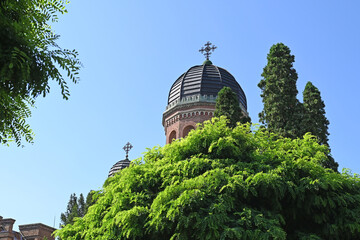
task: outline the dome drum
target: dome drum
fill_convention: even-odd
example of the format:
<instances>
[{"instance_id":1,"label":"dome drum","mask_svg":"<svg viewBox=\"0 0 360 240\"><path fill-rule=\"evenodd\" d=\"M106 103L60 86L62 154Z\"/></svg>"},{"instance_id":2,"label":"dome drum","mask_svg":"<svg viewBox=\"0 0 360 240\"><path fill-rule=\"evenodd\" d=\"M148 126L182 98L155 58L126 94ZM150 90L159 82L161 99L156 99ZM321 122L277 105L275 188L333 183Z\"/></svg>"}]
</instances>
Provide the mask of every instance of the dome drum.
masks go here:
<instances>
[{"instance_id":1,"label":"dome drum","mask_svg":"<svg viewBox=\"0 0 360 240\"><path fill-rule=\"evenodd\" d=\"M180 121L185 119L192 118L198 116L205 116L206 119L202 119L204 120L208 120L206 116L212 116L215 110L215 104L201 103L197 103L199 104L187 105L188 106L183 105L176 107L175 107L164 113L163 118L163 126L166 127L172 124L177 121Z\"/></svg>"},{"instance_id":2,"label":"dome drum","mask_svg":"<svg viewBox=\"0 0 360 240\"><path fill-rule=\"evenodd\" d=\"M185 97L180 100L181 99L178 99L172 102L166 106L166 109L164 113L164 116L168 115L171 112L177 108L181 107L186 107L192 105L198 105L199 103L204 104L208 103L208 104L212 105L216 104L216 100L217 96L209 95L211 96L203 95L203 96L199 94L198 95L194 95ZM241 104L239 104L244 114L248 116L248 113L245 107Z\"/></svg>"},{"instance_id":3,"label":"dome drum","mask_svg":"<svg viewBox=\"0 0 360 240\"><path fill-rule=\"evenodd\" d=\"M196 128L197 123L200 123L209 120L213 117L214 109L215 111L214 105L210 106L196 106L188 108L180 109L174 112L163 119L163 124L165 129L166 141L167 144L172 142L174 138L175 139L186 137L191 130Z\"/></svg>"}]
</instances>

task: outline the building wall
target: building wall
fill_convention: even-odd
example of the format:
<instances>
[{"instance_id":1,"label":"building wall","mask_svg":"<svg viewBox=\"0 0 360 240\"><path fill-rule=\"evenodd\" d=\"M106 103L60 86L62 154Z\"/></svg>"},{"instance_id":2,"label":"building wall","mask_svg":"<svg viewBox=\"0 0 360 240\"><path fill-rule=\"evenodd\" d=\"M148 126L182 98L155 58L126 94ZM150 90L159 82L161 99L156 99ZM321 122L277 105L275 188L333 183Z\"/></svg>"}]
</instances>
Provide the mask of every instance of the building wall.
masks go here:
<instances>
[{"instance_id":1,"label":"building wall","mask_svg":"<svg viewBox=\"0 0 360 240\"><path fill-rule=\"evenodd\" d=\"M166 138L166 142L167 144L172 142L174 138L177 139L181 138L186 137L190 130L196 128L196 124L201 123L212 118L215 108L215 104L207 104L199 103L199 104L186 107L177 108L175 107L170 114L164 114L163 122Z\"/></svg>"},{"instance_id":2,"label":"building wall","mask_svg":"<svg viewBox=\"0 0 360 240\"><path fill-rule=\"evenodd\" d=\"M41 240L45 237L49 240L54 240L54 238L52 235L52 234L56 229L40 223L38 223L34 224L20 225L19 228L20 232L25 236L27 240Z\"/></svg>"},{"instance_id":3,"label":"building wall","mask_svg":"<svg viewBox=\"0 0 360 240\"><path fill-rule=\"evenodd\" d=\"M52 234L56 229L46 225L40 223L21 225L19 227L19 232L13 230L13 226L15 222L15 219L10 219L12 218L3 219L0 215L0 240L12 240L17 239L36 240L43 240L45 236L48 240L54 240L54 238ZM24 238L21 237L23 236Z\"/></svg>"}]
</instances>

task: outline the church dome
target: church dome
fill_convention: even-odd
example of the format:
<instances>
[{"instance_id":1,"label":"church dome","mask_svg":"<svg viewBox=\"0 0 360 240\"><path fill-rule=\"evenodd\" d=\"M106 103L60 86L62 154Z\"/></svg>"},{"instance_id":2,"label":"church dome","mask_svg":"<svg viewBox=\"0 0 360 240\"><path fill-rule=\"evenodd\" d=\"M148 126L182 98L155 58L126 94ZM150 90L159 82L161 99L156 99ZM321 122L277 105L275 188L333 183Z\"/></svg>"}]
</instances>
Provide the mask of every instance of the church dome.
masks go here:
<instances>
[{"instance_id":1,"label":"church dome","mask_svg":"<svg viewBox=\"0 0 360 240\"><path fill-rule=\"evenodd\" d=\"M111 177L112 176L117 172L125 168L130 166L131 161L126 158L126 159L118 161L118 162L113 165L109 172L108 177Z\"/></svg>"},{"instance_id":2,"label":"church dome","mask_svg":"<svg viewBox=\"0 0 360 240\"><path fill-rule=\"evenodd\" d=\"M219 91L225 86L229 87L237 94L240 105L246 112L247 108L247 102L245 94L243 90L239 84L232 75L226 70L218 66L212 65L211 61L206 60L203 65L197 65L192 67L187 71L180 76L174 83L169 91L168 102L169 107L187 99L190 97L198 96L202 98L205 97L208 99L215 99Z\"/></svg>"},{"instance_id":3,"label":"church dome","mask_svg":"<svg viewBox=\"0 0 360 240\"><path fill-rule=\"evenodd\" d=\"M129 141L123 148L126 153L126 156L124 160L121 160L114 164L110 170L108 176L109 177L113 176L115 173L125 168L130 166L131 161L128 158L128 154L130 150L131 150L133 146L132 146Z\"/></svg>"}]
</instances>

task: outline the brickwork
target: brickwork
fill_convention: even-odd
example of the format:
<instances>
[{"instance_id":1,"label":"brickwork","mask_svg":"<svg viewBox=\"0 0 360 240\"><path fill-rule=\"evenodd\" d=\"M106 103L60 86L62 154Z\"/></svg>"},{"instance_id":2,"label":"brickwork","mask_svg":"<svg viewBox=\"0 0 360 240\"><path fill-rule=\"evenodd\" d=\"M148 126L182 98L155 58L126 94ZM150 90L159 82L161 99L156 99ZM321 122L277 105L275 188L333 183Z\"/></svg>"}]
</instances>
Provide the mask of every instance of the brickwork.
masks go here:
<instances>
[{"instance_id":1,"label":"brickwork","mask_svg":"<svg viewBox=\"0 0 360 240\"><path fill-rule=\"evenodd\" d=\"M25 239L37 240L41 240L45 237L49 240L54 240L54 236L53 238L51 235L56 229L40 223L38 223L34 224L20 225L19 228L20 232L27 238Z\"/></svg>"},{"instance_id":2,"label":"brickwork","mask_svg":"<svg viewBox=\"0 0 360 240\"><path fill-rule=\"evenodd\" d=\"M12 218L3 219L0 215L0 240L7 240L20 239L20 235L18 232L14 231L13 230L13 226L15 222L15 219L10 219Z\"/></svg>"},{"instance_id":3,"label":"brickwork","mask_svg":"<svg viewBox=\"0 0 360 240\"><path fill-rule=\"evenodd\" d=\"M1 225L3 229L3 231L10 232L14 231L13 230L13 226L16 220L14 219L9 218L5 219L2 219L1 221Z\"/></svg>"},{"instance_id":4,"label":"brickwork","mask_svg":"<svg viewBox=\"0 0 360 240\"><path fill-rule=\"evenodd\" d=\"M177 139L181 138L186 137L190 130L196 128L196 123L201 123L212 118L215 108L215 103L204 103L198 102L197 104L193 104L186 106L176 107L172 108L170 112L165 112L163 118L163 124L165 132L166 138L166 142L167 144L172 142L174 138Z\"/></svg>"},{"instance_id":5,"label":"brickwork","mask_svg":"<svg viewBox=\"0 0 360 240\"><path fill-rule=\"evenodd\" d=\"M13 226L15 222L15 220L10 218L4 219L0 216L0 240L12 240L16 239L37 240L43 240L45 236L48 240L56 240L54 239L56 238L52 237L52 234L56 229L40 223L33 224L21 225L19 227L19 232L13 230Z\"/></svg>"}]
</instances>

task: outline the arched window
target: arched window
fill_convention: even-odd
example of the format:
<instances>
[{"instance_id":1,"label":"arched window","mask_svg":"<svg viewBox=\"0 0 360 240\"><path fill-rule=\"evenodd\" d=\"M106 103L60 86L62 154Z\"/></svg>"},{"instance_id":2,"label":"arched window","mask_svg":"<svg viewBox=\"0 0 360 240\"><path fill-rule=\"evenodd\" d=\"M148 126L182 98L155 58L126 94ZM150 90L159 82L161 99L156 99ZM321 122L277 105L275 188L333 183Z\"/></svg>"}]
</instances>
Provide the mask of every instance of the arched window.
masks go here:
<instances>
[{"instance_id":1,"label":"arched window","mask_svg":"<svg viewBox=\"0 0 360 240\"><path fill-rule=\"evenodd\" d=\"M174 140L176 139L176 131L174 130L170 133L169 138L169 143L170 143Z\"/></svg>"},{"instance_id":2,"label":"arched window","mask_svg":"<svg viewBox=\"0 0 360 240\"><path fill-rule=\"evenodd\" d=\"M182 137L185 138L191 130L196 129L191 125L187 126L186 126L183 131Z\"/></svg>"}]
</instances>

